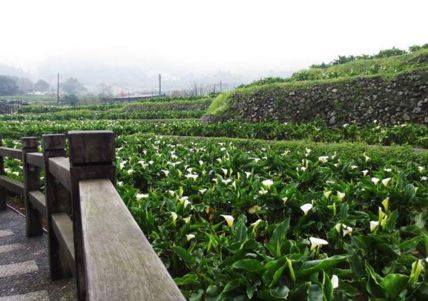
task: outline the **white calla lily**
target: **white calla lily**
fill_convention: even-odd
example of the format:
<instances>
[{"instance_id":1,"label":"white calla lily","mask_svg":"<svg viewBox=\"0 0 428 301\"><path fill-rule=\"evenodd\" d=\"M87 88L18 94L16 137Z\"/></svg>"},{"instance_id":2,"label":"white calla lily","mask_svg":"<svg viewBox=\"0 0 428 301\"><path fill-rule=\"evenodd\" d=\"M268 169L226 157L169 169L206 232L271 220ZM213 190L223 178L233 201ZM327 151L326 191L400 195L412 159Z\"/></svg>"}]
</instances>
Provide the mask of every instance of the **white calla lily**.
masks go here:
<instances>
[{"instance_id":1,"label":"white calla lily","mask_svg":"<svg viewBox=\"0 0 428 301\"><path fill-rule=\"evenodd\" d=\"M331 279L332 287L334 289L338 288L339 286L339 279L337 275L333 275Z\"/></svg>"},{"instance_id":2,"label":"white calla lily","mask_svg":"<svg viewBox=\"0 0 428 301\"><path fill-rule=\"evenodd\" d=\"M234 217L230 215L221 215L225 220L228 226L231 227L233 226L234 222Z\"/></svg>"},{"instance_id":3,"label":"white calla lily","mask_svg":"<svg viewBox=\"0 0 428 301\"><path fill-rule=\"evenodd\" d=\"M187 241L189 241L195 238L195 235L193 234L187 234L186 237Z\"/></svg>"},{"instance_id":4,"label":"white calla lily","mask_svg":"<svg viewBox=\"0 0 428 301\"><path fill-rule=\"evenodd\" d=\"M338 191L337 192L337 197L341 202L343 200L346 194L346 193Z\"/></svg>"},{"instance_id":5,"label":"white calla lily","mask_svg":"<svg viewBox=\"0 0 428 301\"><path fill-rule=\"evenodd\" d=\"M324 245L328 245L329 244L326 240L314 237L311 237L309 238L311 246L311 250L315 249L316 248L320 247Z\"/></svg>"},{"instance_id":6,"label":"white calla lily","mask_svg":"<svg viewBox=\"0 0 428 301\"><path fill-rule=\"evenodd\" d=\"M310 203L307 203L301 206L300 205L300 209L304 212L304 215L308 215L307 214L313 207L314 206Z\"/></svg>"},{"instance_id":7,"label":"white calla lily","mask_svg":"<svg viewBox=\"0 0 428 301\"><path fill-rule=\"evenodd\" d=\"M378 228L379 224L379 222L377 221L370 221L370 231L373 232Z\"/></svg>"},{"instance_id":8,"label":"white calla lily","mask_svg":"<svg viewBox=\"0 0 428 301\"><path fill-rule=\"evenodd\" d=\"M273 180L268 179L263 181L262 180L262 185L268 189L270 189L270 187L274 184Z\"/></svg>"},{"instance_id":9,"label":"white calla lily","mask_svg":"<svg viewBox=\"0 0 428 301\"><path fill-rule=\"evenodd\" d=\"M389 182L391 181L391 178L386 178L381 181L384 186L387 187Z\"/></svg>"},{"instance_id":10,"label":"white calla lily","mask_svg":"<svg viewBox=\"0 0 428 301\"><path fill-rule=\"evenodd\" d=\"M171 216L171 217L174 223L177 219L178 217L178 215L174 212L170 212Z\"/></svg>"},{"instance_id":11,"label":"white calla lily","mask_svg":"<svg viewBox=\"0 0 428 301\"><path fill-rule=\"evenodd\" d=\"M136 194L137 201L138 200L144 199L149 197L149 194L137 193L139 194Z\"/></svg>"},{"instance_id":12,"label":"white calla lily","mask_svg":"<svg viewBox=\"0 0 428 301\"><path fill-rule=\"evenodd\" d=\"M376 185L377 185L380 180L381 179L375 178L377 177L372 177L371 180L372 183Z\"/></svg>"}]
</instances>

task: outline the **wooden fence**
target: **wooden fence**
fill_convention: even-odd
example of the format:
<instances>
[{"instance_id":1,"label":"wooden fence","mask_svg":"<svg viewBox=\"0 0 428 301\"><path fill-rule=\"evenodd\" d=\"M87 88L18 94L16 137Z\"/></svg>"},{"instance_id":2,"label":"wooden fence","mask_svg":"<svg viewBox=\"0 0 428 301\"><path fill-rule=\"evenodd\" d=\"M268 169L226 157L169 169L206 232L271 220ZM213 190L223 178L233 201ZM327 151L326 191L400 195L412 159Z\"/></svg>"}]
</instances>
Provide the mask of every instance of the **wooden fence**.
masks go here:
<instances>
[{"instance_id":1,"label":"wooden fence","mask_svg":"<svg viewBox=\"0 0 428 301\"><path fill-rule=\"evenodd\" d=\"M11 193L24 197L26 211L26 231L28 237L43 235L42 220L47 221L50 274L53 280L74 276L76 280L78 300L184 300L183 296L157 255L124 204L114 186L116 180L114 163L115 153L115 134L109 131L71 131L67 135L61 134L42 135L42 152L38 152L39 144L37 137L22 137L22 150L3 147L0 140L0 210L6 209L7 196ZM23 162L24 184L5 175L4 160L5 156L14 158ZM44 183L40 182L41 171L44 171ZM69 159L65 156L69 149Z\"/></svg>"}]
</instances>

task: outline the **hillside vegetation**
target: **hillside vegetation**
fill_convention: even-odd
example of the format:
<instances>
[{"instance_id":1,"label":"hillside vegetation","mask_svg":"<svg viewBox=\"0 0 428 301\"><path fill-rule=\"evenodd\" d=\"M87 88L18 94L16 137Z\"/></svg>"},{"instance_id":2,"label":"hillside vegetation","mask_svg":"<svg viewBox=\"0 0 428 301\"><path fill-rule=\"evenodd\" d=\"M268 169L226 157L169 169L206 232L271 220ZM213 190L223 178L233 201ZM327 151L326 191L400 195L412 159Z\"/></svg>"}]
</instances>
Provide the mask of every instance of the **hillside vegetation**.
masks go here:
<instances>
[{"instance_id":1,"label":"hillside vegetation","mask_svg":"<svg viewBox=\"0 0 428 301\"><path fill-rule=\"evenodd\" d=\"M400 122L412 122L428 124L428 118L424 118L422 113L428 109L428 88L426 84L428 73L428 49L426 47L402 54L392 51L388 57L384 50L383 55L354 57L342 57L341 61L318 65L295 73L289 78L269 78L260 80L248 85L239 87L234 91L221 94L214 100L208 109L206 119L211 120L279 121L306 122L319 119L330 125L338 125L355 122L363 124L367 122L380 121L384 123L393 124Z\"/></svg>"}]
</instances>

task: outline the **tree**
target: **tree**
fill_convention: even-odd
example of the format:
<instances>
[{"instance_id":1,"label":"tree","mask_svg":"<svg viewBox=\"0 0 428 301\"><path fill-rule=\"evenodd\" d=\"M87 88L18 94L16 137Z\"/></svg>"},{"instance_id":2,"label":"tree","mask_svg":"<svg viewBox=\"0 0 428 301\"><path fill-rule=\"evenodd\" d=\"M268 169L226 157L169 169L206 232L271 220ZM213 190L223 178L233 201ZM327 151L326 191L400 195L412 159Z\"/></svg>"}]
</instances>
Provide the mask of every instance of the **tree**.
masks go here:
<instances>
[{"instance_id":1,"label":"tree","mask_svg":"<svg viewBox=\"0 0 428 301\"><path fill-rule=\"evenodd\" d=\"M64 94L73 95L79 95L88 90L75 78L71 77L70 77L62 83L62 90L66 93Z\"/></svg>"},{"instance_id":2,"label":"tree","mask_svg":"<svg viewBox=\"0 0 428 301\"><path fill-rule=\"evenodd\" d=\"M48 90L50 86L47 82L41 79L37 81L34 85L34 87L35 91L40 92L44 92L48 91Z\"/></svg>"},{"instance_id":3,"label":"tree","mask_svg":"<svg viewBox=\"0 0 428 301\"><path fill-rule=\"evenodd\" d=\"M65 95L63 99L63 102L71 106L74 106L78 104L79 100L79 98L74 94L68 94L70 95Z\"/></svg>"},{"instance_id":4,"label":"tree","mask_svg":"<svg viewBox=\"0 0 428 301\"><path fill-rule=\"evenodd\" d=\"M15 81L11 78L7 76L0 76L0 95L5 96L9 96L17 94L19 91L19 89Z\"/></svg>"},{"instance_id":5,"label":"tree","mask_svg":"<svg viewBox=\"0 0 428 301\"><path fill-rule=\"evenodd\" d=\"M27 78L13 77L13 79L15 82L20 92L25 94L33 91L34 85L32 81Z\"/></svg>"}]
</instances>

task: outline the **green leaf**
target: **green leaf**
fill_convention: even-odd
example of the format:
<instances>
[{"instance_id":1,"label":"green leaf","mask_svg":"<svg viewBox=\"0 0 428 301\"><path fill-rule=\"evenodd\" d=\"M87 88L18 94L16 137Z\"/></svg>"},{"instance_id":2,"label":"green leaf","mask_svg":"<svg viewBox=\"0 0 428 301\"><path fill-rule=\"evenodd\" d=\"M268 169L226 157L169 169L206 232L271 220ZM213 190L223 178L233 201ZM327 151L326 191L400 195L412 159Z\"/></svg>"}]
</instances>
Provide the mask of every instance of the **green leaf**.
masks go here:
<instances>
[{"instance_id":1,"label":"green leaf","mask_svg":"<svg viewBox=\"0 0 428 301\"><path fill-rule=\"evenodd\" d=\"M180 286L192 284L197 284L198 282L198 275L193 273L189 273L191 274L187 274L182 277L173 278L175 279L173 280L177 283L176 284Z\"/></svg>"},{"instance_id":2,"label":"green leaf","mask_svg":"<svg viewBox=\"0 0 428 301\"><path fill-rule=\"evenodd\" d=\"M228 282L225 286L223 290L223 293L226 293L232 291L241 287L245 285L245 281L242 281L244 280L237 278L239 279L234 279Z\"/></svg>"},{"instance_id":3,"label":"green leaf","mask_svg":"<svg viewBox=\"0 0 428 301\"><path fill-rule=\"evenodd\" d=\"M257 295L258 299L262 300L273 301L287 300L289 292L289 288L287 286L283 285L283 286L276 287L269 290L266 290L261 292Z\"/></svg>"},{"instance_id":4,"label":"green leaf","mask_svg":"<svg viewBox=\"0 0 428 301\"><path fill-rule=\"evenodd\" d=\"M232 266L232 268L237 269L241 269L250 272L259 272L263 270L264 268L262 264L259 261L255 259L241 259L243 260L236 261Z\"/></svg>"},{"instance_id":5,"label":"green leaf","mask_svg":"<svg viewBox=\"0 0 428 301\"><path fill-rule=\"evenodd\" d=\"M286 235L289 227L290 219L291 218L288 218L284 220L284 221L277 225L267 246L267 247L271 253L272 257L273 256L281 257L281 247L284 242L286 239Z\"/></svg>"},{"instance_id":6,"label":"green leaf","mask_svg":"<svg viewBox=\"0 0 428 301\"><path fill-rule=\"evenodd\" d=\"M195 258L193 257L189 251L180 246L178 246L173 247L173 248L176 253L185 263L190 265L194 263L195 262Z\"/></svg>"},{"instance_id":7,"label":"green leaf","mask_svg":"<svg viewBox=\"0 0 428 301\"><path fill-rule=\"evenodd\" d=\"M326 270L331 268L342 262L347 260L349 256L343 255L336 255L334 256L320 260L312 260L304 262L300 267L301 268L296 269L296 276L297 278L304 277L322 270Z\"/></svg>"},{"instance_id":8,"label":"green leaf","mask_svg":"<svg viewBox=\"0 0 428 301\"><path fill-rule=\"evenodd\" d=\"M390 274L385 277L381 283L381 287L384 289L385 293L389 298L389 299L394 300L402 291L406 286L408 282L409 278L408 276L400 274Z\"/></svg>"},{"instance_id":9,"label":"green leaf","mask_svg":"<svg viewBox=\"0 0 428 301\"><path fill-rule=\"evenodd\" d=\"M323 288L324 299L325 301L329 301L333 300L333 286L330 278L327 273L323 272L323 284L322 282Z\"/></svg>"}]
</instances>

